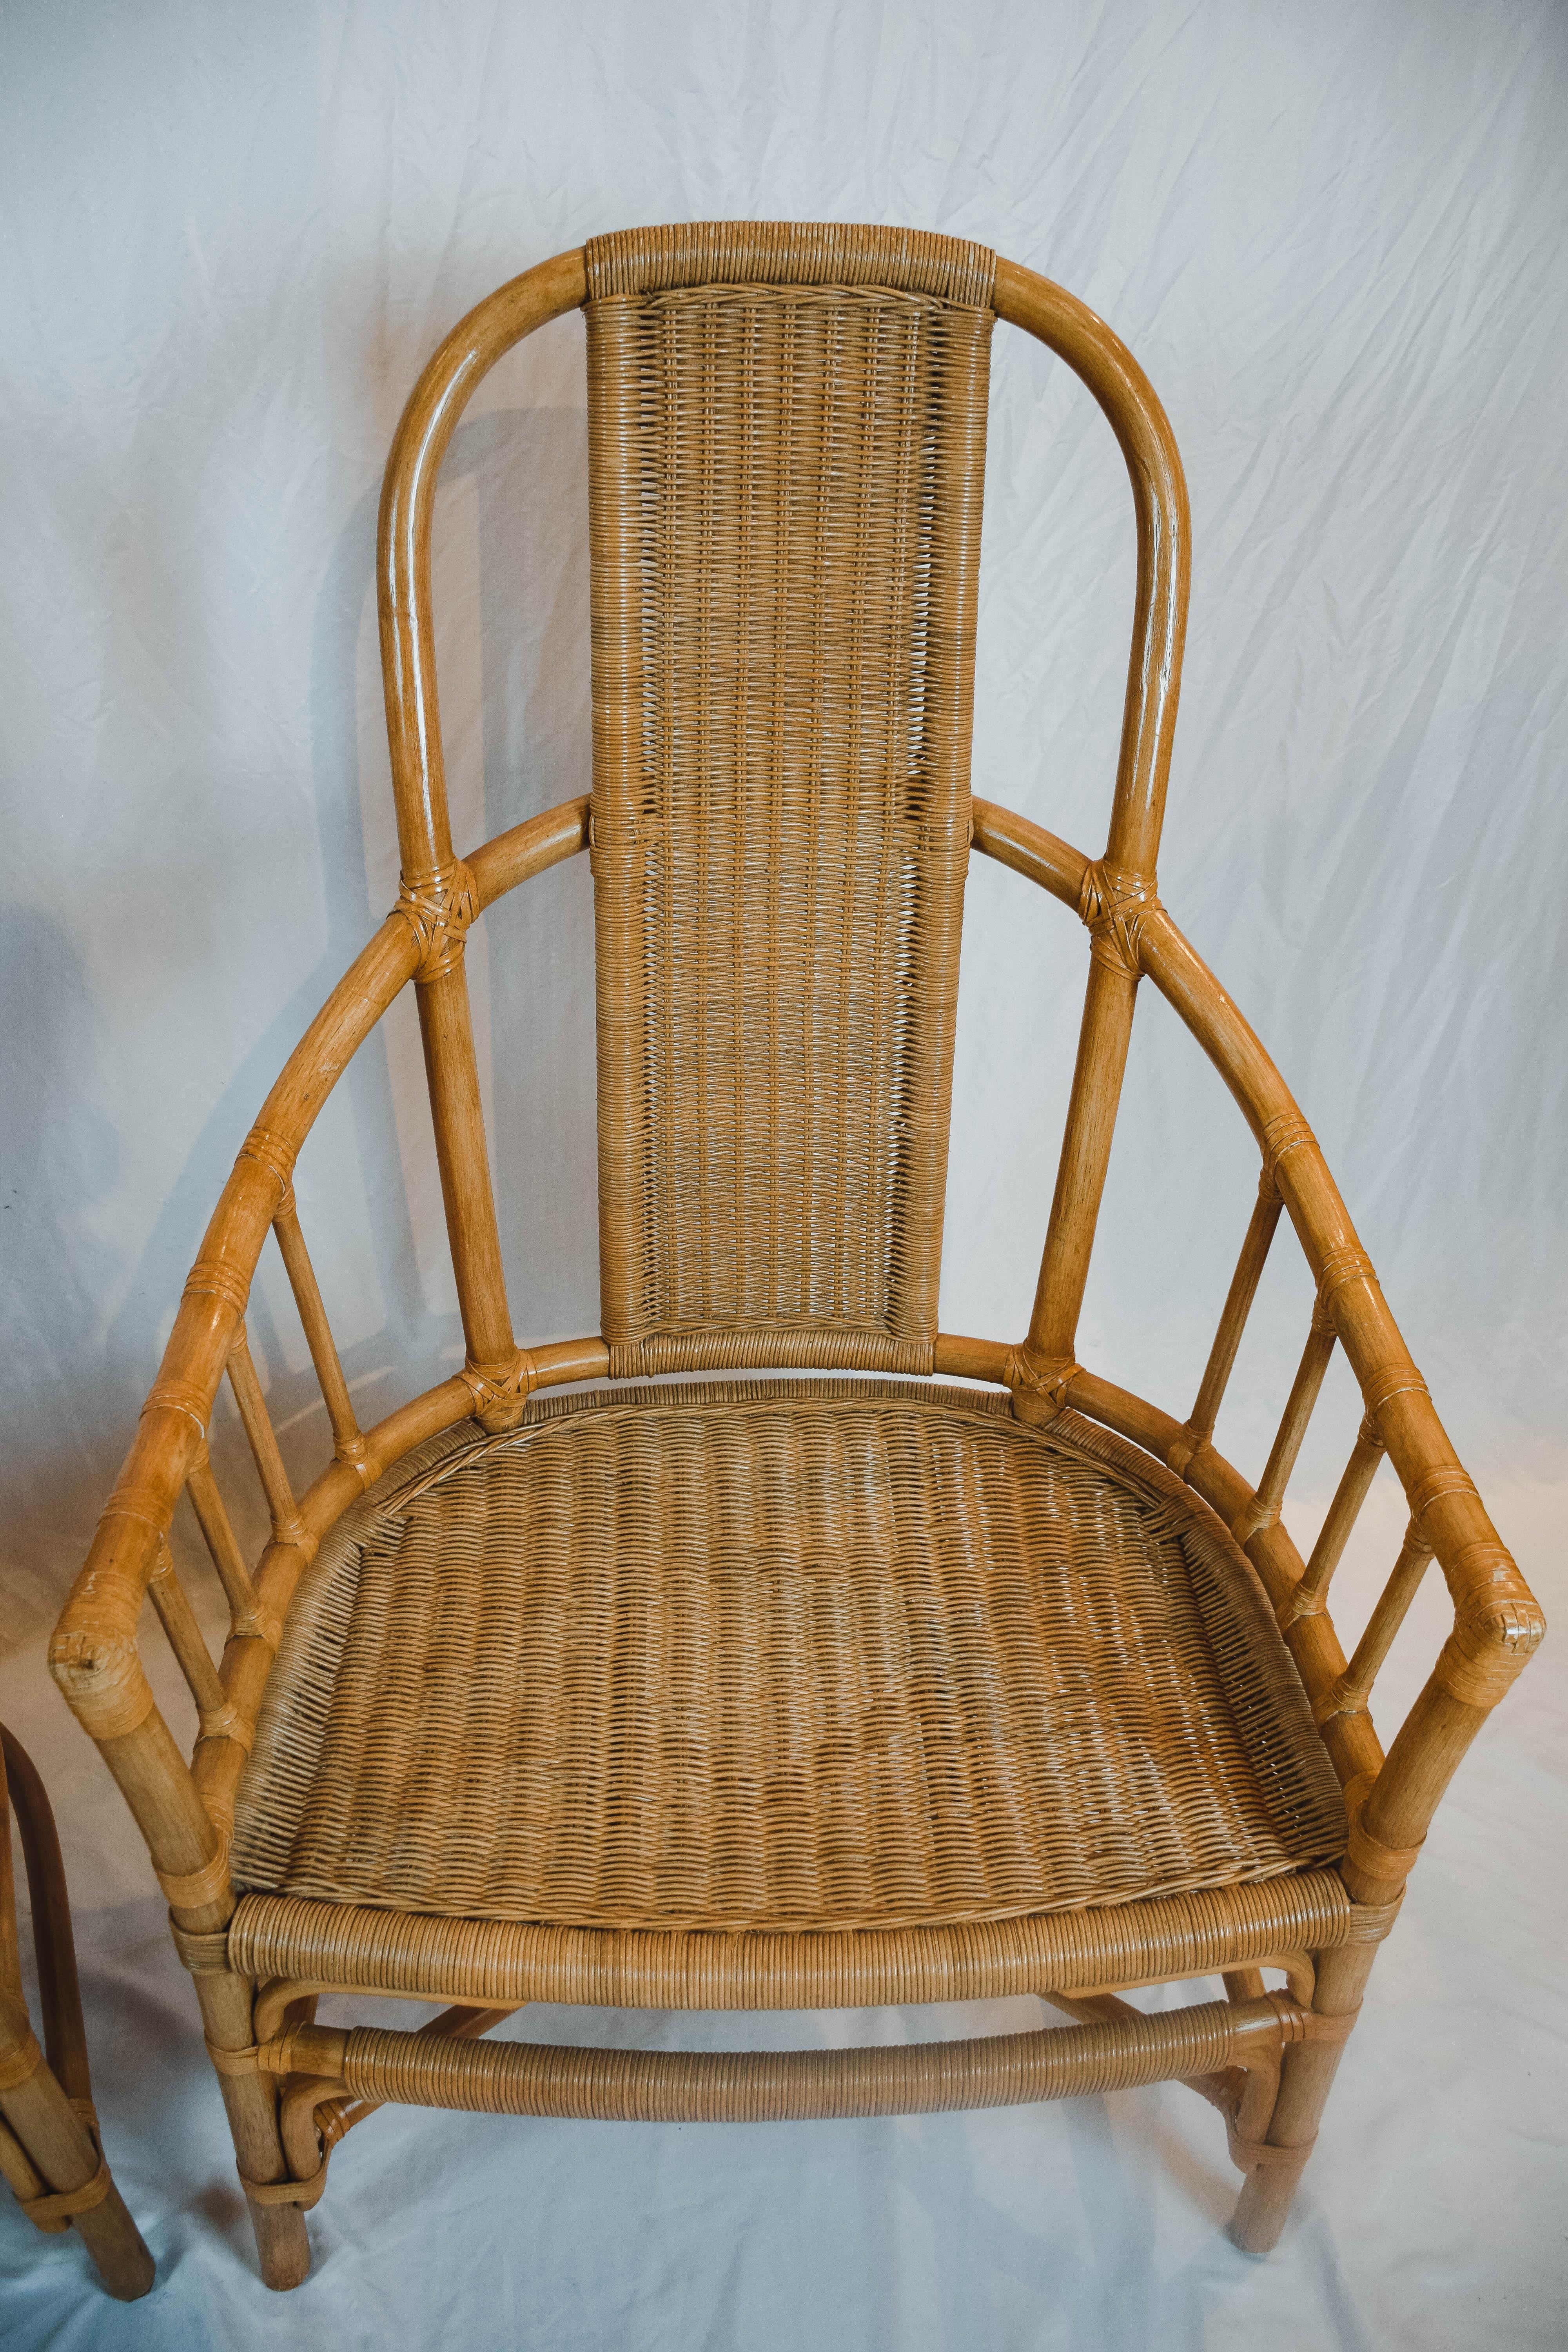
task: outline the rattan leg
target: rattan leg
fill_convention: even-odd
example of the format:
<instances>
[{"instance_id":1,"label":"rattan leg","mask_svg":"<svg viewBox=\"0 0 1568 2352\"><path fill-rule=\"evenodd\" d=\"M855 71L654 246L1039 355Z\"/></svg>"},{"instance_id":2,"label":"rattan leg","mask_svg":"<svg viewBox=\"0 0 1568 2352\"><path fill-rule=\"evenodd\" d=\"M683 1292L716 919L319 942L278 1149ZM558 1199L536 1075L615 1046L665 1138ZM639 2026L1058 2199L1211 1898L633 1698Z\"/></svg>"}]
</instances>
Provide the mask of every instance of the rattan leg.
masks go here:
<instances>
[{"instance_id":1,"label":"rattan leg","mask_svg":"<svg viewBox=\"0 0 1568 2352\"><path fill-rule=\"evenodd\" d=\"M40 2063L25 2081L0 2093L0 2111L47 2192L65 2197L89 2187L102 2173L102 2157L89 2130L46 2063ZM92 2254L107 2290L119 2300L135 2300L148 2292L155 2279L153 2261L113 2182L109 2180L95 2202L70 2212L69 2218Z\"/></svg>"},{"instance_id":2,"label":"rattan leg","mask_svg":"<svg viewBox=\"0 0 1568 2352\"><path fill-rule=\"evenodd\" d=\"M110 2178L98 2142L69 1912L59 1844L48 1800L34 1766L9 1733L0 1729L0 2128L4 2133L1 2169L37 2228L53 2235L74 2224L95 2260L107 2290L121 2300L133 2300L149 2292L155 2277L153 2259ZM8 1807L16 1811L26 1867L47 2053L39 2052L22 1999L12 1874Z\"/></svg>"},{"instance_id":3,"label":"rattan leg","mask_svg":"<svg viewBox=\"0 0 1568 2352\"><path fill-rule=\"evenodd\" d=\"M26 1864L46 2051L52 2072L68 2098L91 2099L91 2091L74 1944L61 1851L52 1811L37 1769L10 1732L0 1727L0 1749L4 1756L3 1784L16 1816Z\"/></svg>"},{"instance_id":4,"label":"rattan leg","mask_svg":"<svg viewBox=\"0 0 1568 2352\"><path fill-rule=\"evenodd\" d=\"M1314 2014L1342 2022L1343 2032L1338 2038L1314 2038L1291 2045L1283 2052L1279 2090L1263 2142L1250 2148L1233 2135L1232 2152L1247 2177L1227 2233L1239 2248L1255 2255L1269 2252L1279 2242L1299 2179L1315 2142L1319 2123L1345 2042L1353 2024L1376 1947L1346 1947L1318 1955Z\"/></svg>"},{"instance_id":5,"label":"rattan leg","mask_svg":"<svg viewBox=\"0 0 1568 2352\"><path fill-rule=\"evenodd\" d=\"M194 1979L202 2010L204 2028L227 2111L241 2182L270 2186L290 2178L279 2132L276 2084L249 2061L253 1987L247 1979L230 1974L196 1973ZM247 2194L264 2284L280 2292L302 2283L310 2268L310 2242L303 2211L295 2204L258 2202L247 2189Z\"/></svg>"}]
</instances>

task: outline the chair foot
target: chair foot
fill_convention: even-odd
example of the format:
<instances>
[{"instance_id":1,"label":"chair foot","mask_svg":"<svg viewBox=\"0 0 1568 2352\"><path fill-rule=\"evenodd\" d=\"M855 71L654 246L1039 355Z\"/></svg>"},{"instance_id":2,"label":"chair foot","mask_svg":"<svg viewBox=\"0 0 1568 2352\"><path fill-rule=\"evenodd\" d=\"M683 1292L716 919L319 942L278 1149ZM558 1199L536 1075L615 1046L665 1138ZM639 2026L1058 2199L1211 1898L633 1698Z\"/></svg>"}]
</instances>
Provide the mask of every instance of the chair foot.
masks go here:
<instances>
[{"instance_id":1,"label":"chair foot","mask_svg":"<svg viewBox=\"0 0 1568 2352\"><path fill-rule=\"evenodd\" d=\"M156 2278L153 2259L115 2187L111 2185L100 2204L74 2216L75 2226L94 2260L107 2292L115 2298L128 2302L139 2299L150 2291Z\"/></svg>"},{"instance_id":2,"label":"chair foot","mask_svg":"<svg viewBox=\"0 0 1568 2352\"><path fill-rule=\"evenodd\" d=\"M1258 2257L1271 2252L1278 2243L1310 2148L1307 2146L1297 2151L1269 2151L1279 2157L1296 2156L1296 2162L1273 2162L1248 2171L1232 2218L1226 2233L1240 2251Z\"/></svg>"},{"instance_id":3,"label":"chair foot","mask_svg":"<svg viewBox=\"0 0 1568 2352\"><path fill-rule=\"evenodd\" d=\"M309 2274L312 2259L305 2215L297 2205L259 2205L247 2198L263 2282L269 2288L281 2293L300 2284Z\"/></svg>"},{"instance_id":4,"label":"chair foot","mask_svg":"<svg viewBox=\"0 0 1568 2352\"><path fill-rule=\"evenodd\" d=\"M1315 1956L1314 2036L1284 2049L1279 2087L1266 2132L1241 2140L1232 2127L1232 2154L1244 2173L1243 2186L1227 2233L1238 2249L1251 2254L1266 2254L1278 2244L1300 2176L1313 2147L1324 2106L1343 2048L1355 2020L1376 1947L1366 1945L1335 1948Z\"/></svg>"},{"instance_id":5,"label":"chair foot","mask_svg":"<svg viewBox=\"0 0 1568 2352\"><path fill-rule=\"evenodd\" d=\"M250 2051L254 1989L249 1980L227 1971L200 1971L193 1975L208 2046L229 2120L241 2183L286 2182L290 2175L279 2135L277 2091L272 2082L256 2071ZM304 2213L297 2204L259 2200L247 2193L263 2282L279 2292L299 2285L310 2272L310 2250Z\"/></svg>"}]
</instances>

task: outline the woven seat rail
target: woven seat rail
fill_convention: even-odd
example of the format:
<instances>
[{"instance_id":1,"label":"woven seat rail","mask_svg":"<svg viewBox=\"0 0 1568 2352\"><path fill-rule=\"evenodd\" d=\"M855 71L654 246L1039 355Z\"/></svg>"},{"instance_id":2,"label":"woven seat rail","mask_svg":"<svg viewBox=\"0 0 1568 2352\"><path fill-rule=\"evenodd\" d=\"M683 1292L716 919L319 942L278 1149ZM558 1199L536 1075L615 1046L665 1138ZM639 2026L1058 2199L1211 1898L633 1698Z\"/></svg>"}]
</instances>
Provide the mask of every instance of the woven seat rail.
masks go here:
<instances>
[{"instance_id":1,"label":"woven seat rail","mask_svg":"<svg viewBox=\"0 0 1568 2352\"><path fill-rule=\"evenodd\" d=\"M1200 1975L1381 1937L1393 1915L1352 1906L1337 1874L1321 1870L1171 1897L973 1926L840 1933L719 1935L572 1929L440 1919L278 1895L244 1895L228 1929L227 1959L248 1976L401 1997L510 2005L536 2001L678 2009L809 2009L1003 1998L1026 1991L1080 1991Z\"/></svg>"}]
</instances>

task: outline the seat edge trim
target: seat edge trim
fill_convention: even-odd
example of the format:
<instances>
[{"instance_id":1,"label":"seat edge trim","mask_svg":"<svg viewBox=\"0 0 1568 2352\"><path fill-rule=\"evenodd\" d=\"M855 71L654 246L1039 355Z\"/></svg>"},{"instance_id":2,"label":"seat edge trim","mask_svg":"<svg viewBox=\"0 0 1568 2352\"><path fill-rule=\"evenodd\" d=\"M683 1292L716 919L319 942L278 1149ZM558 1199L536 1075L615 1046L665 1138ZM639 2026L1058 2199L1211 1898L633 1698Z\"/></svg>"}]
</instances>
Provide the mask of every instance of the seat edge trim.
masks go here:
<instances>
[{"instance_id":1,"label":"seat edge trim","mask_svg":"<svg viewBox=\"0 0 1568 2352\"><path fill-rule=\"evenodd\" d=\"M828 2008L985 1999L1208 1973L1289 1950L1320 1950L1383 1938L1394 1909L1353 1905L1337 1872L1315 1871L1123 1906L955 1926L790 1934L605 1929L442 1918L257 1893L242 1895L228 1931L230 1967L258 1980L290 1977L405 1997L521 2005L529 2001L694 2010Z\"/></svg>"}]
</instances>

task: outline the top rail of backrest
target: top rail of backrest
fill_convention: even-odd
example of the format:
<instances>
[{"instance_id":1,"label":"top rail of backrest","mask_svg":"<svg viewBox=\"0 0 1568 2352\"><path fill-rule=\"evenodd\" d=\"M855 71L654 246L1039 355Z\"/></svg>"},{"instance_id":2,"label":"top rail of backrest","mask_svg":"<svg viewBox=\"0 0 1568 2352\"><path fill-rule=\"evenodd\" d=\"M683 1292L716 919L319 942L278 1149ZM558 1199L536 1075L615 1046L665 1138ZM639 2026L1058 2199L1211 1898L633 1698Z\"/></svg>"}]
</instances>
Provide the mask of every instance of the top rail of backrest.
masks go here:
<instances>
[{"instance_id":1,"label":"top rail of backrest","mask_svg":"<svg viewBox=\"0 0 1568 2352\"><path fill-rule=\"evenodd\" d=\"M468 402L490 368L525 335L586 301L590 293L586 248L548 259L498 289L460 320L430 360L410 397L393 443L384 480L378 549L378 596L388 725L403 870L411 884L447 871L453 859L441 746L431 609L430 527L439 465ZM1100 404L1122 449L1131 480L1138 535L1137 588L1123 729L1105 863L1152 886L1167 783L1184 630L1190 562L1188 503L1181 465L1168 420L1143 372L1118 337L1084 303L1037 273L996 257L990 299L997 316L1028 331L1065 361ZM780 224L710 224L639 235L669 239L669 252L698 254L703 239L725 235L731 264L744 256L743 234L776 269ZM853 239L892 233L823 228L821 252L854 253ZM596 239L595 252L608 253L624 240Z\"/></svg>"}]
</instances>

